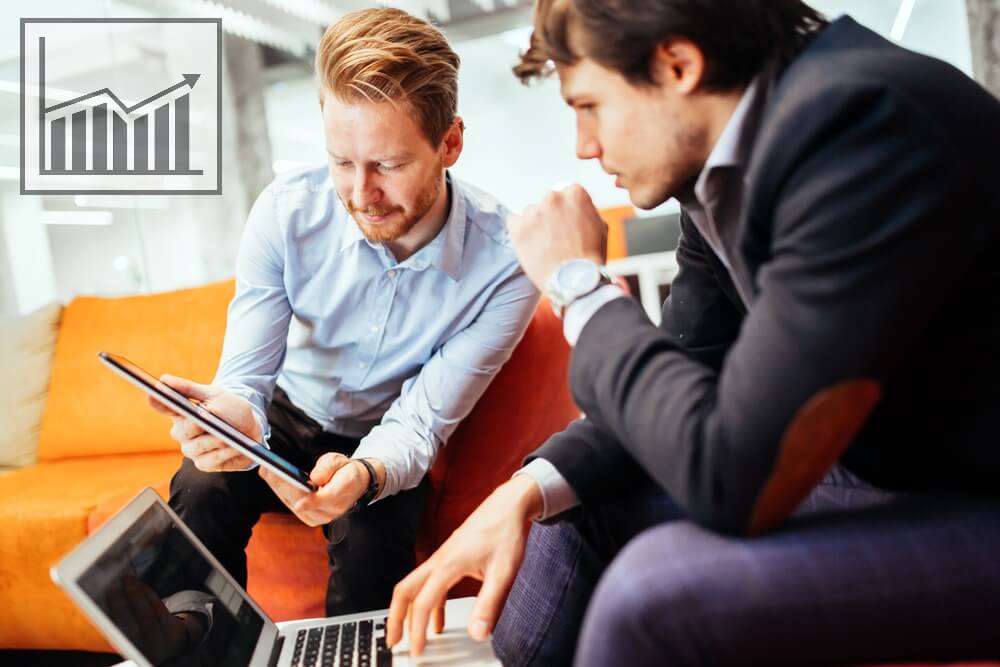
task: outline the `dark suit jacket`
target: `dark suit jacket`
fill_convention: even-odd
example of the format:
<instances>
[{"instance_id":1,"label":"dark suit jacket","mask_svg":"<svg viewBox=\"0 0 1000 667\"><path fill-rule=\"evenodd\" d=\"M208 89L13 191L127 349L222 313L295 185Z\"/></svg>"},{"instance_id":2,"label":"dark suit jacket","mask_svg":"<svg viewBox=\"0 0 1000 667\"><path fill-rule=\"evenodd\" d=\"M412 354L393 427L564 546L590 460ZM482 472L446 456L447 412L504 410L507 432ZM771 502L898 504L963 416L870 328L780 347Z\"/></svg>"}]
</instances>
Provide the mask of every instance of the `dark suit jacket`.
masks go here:
<instances>
[{"instance_id":1,"label":"dark suit jacket","mask_svg":"<svg viewBox=\"0 0 1000 667\"><path fill-rule=\"evenodd\" d=\"M960 490L996 493L1000 486L1000 226L1000 102L946 63L904 50L845 18L831 24L782 72L769 97L747 171L747 209L739 227L739 252L754 287L749 310L745 310L725 269L686 218L678 253L680 269L657 329L633 299L618 299L602 307L585 327L573 354L570 377L574 395L587 417L550 439L534 455L552 461L584 503L597 502L641 482L648 475L696 520L722 530L742 531L774 465L782 435L797 411L821 389L852 378L874 378L882 384L882 398L841 461L850 471L881 487L898 490Z\"/></svg>"}]
</instances>

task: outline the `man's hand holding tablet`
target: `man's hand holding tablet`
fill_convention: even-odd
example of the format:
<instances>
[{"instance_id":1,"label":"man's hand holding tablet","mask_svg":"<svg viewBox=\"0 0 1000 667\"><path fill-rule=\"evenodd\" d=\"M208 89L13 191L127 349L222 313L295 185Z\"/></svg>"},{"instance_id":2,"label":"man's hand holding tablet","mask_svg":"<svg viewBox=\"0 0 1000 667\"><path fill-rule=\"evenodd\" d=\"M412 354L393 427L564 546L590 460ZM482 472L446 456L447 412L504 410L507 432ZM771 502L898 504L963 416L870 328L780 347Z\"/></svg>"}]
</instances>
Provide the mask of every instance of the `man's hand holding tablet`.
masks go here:
<instances>
[{"instance_id":1,"label":"man's hand holding tablet","mask_svg":"<svg viewBox=\"0 0 1000 667\"><path fill-rule=\"evenodd\" d=\"M215 436L207 432L196 422L179 414L150 396L147 401L157 411L171 416L173 424L169 435L180 444L183 455L190 459L198 469L207 472L223 472L244 470L252 465L253 461ZM202 407L228 422L254 440L260 442L261 436L260 428L246 399L216 386L196 383L186 379L166 374L160 377L159 381L185 396L198 402Z\"/></svg>"}]
</instances>

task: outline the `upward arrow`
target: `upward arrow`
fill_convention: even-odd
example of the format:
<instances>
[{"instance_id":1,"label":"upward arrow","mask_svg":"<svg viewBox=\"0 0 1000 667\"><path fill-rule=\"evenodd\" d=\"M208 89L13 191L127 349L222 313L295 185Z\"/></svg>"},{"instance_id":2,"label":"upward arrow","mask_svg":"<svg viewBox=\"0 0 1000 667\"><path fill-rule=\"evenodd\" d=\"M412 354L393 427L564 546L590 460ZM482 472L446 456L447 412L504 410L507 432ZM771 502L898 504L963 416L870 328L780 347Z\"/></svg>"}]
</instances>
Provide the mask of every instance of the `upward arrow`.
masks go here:
<instances>
[{"instance_id":1,"label":"upward arrow","mask_svg":"<svg viewBox=\"0 0 1000 667\"><path fill-rule=\"evenodd\" d=\"M192 89L200 77L200 74L182 74L183 80L129 107L125 106L117 96L108 88L104 88L56 105L44 109L46 113L79 103L88 99L102 94L106 94L122 109L123 113L128 114L137 109L186 85Z\"/></svg>"}]
</instances>

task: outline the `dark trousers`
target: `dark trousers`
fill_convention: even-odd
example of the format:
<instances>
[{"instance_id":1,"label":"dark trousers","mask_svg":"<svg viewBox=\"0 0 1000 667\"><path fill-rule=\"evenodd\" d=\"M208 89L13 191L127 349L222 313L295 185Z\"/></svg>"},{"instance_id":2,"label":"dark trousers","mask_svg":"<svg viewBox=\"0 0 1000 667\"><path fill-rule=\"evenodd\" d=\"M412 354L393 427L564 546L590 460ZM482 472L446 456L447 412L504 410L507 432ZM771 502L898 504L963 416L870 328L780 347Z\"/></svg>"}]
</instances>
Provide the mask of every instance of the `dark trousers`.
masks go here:
<instances>
[{"instance_id":1,"label":"dark trousers","mask_svg":"<svg viewBox=\"0 0 1000 667\"><path fill-rule=\"evenodd\" d=\"M493 643L504 665L850 665L936 660L1000 658L1000 500L952 495L896 495L872 488L838 467L817 487L794 518L778 531L751 538L719 535L686 520L677 506L663 493L638 494L603 506L578 510L571 520L532 527L524 561L496 629Z\"/></svg>"},{"instance_id":2,"label":"dark trousers","mask_svg":"<svg viewBox=\"0 0 1000 667\"><path fill-rule=\"evenodd\" d=\"M388 608L394 585L415 567L414 547L417 527L425 504L427 478L417 487L379 501L324 526L328 542L330 574L326 600L326 614L333 615ZM247 578L246 549L253 528L262 512L289 511L255 471L211 473L201 472L186 458L170 483L170 505L239 583L245 587ZM276 388L267 416L271 429L270 447L275 452L306 471L311 470L319 457L328 452L338 452L351 456L359 441L326 432L313 420L291 403L283 390Z\"/></svg>"}]
</instances>

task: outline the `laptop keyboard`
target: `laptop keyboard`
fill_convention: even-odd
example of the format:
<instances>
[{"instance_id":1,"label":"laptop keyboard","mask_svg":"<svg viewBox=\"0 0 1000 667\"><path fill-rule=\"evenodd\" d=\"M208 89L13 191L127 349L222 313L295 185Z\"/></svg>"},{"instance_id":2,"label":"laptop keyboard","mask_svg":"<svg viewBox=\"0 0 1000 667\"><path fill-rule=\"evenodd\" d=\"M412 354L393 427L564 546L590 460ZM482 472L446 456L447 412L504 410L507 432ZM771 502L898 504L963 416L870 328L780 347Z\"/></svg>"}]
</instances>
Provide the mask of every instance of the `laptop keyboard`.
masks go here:
<instances>
[{"instance_id":1,"label":"laptop keyboard","mask_svg":"<svg viewBox=\"0 0 1000 667\"><path fill-rule=\"evenodd\" d=\"M370 620L333 624L312 628L299 630L296 635L291 662L292 667L384 667L392 664L392 654L385 641L385 626L387 618L377 622Z\"/></svg>"}]
</instances>

